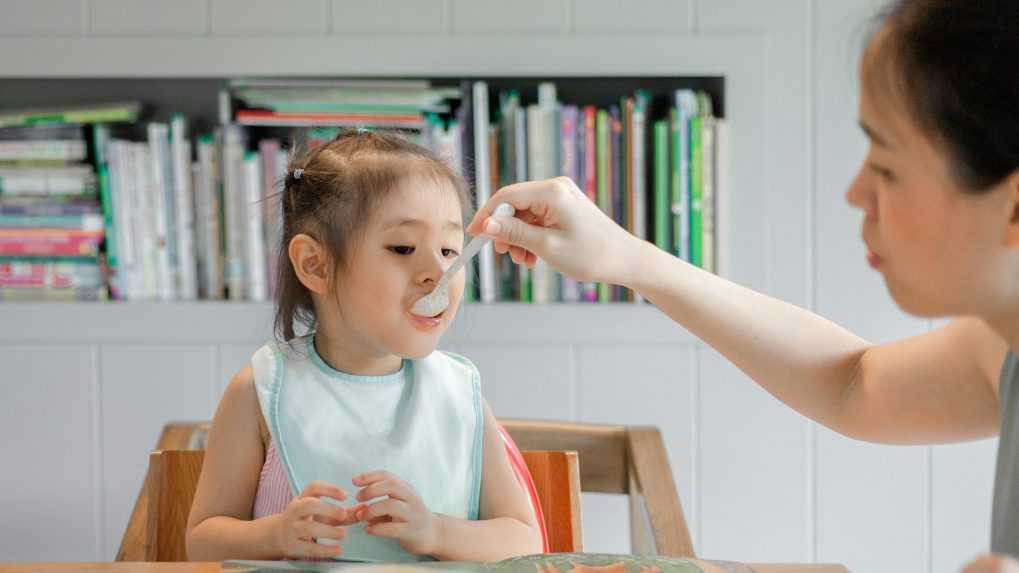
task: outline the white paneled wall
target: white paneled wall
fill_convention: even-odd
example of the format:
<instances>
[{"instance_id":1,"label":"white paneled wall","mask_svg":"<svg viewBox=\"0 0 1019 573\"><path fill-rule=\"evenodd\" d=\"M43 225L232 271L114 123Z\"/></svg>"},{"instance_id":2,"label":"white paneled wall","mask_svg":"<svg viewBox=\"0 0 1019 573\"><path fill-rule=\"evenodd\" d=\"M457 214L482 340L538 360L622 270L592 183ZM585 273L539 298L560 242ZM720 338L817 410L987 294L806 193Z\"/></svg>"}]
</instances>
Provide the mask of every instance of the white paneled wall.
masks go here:
<instances>
[{"instance_id":1,"label":"white paneled wall","mask_svg":"<svg viewBox=\"0 0 1019 573\"><path fill-rule=\"evenodd\" d=\"M867 268L858 234L860 215L847 208L842 194L863 155L864 141L855 126L855 66L875 0L292 0L0 0L0 91L5 77L308 75L725 75L734 162L729 228L724 230L732 279L819 312L877 342L924 331L931 325L898 312L877 275ZM725 360L648 307L551 308L498 306L466 308L445 344L479 364L487 398L498 415L654 424L662 429L697 550L707 557L752 561L838 561L865 572L948 573L987 545L995 442L928 448L885 447L854 442L812 425L761 390ZM7 305L0 305L0 358L4 413L0 418L0 451L8 462L0 476L0 560L112 559L143 475L147 453L165 420L208 419L228 379L268 336L268 307L261 305ZM588 550L627 551L624 499L590 494L583 499Z\"/></svg>"}]
</instances>

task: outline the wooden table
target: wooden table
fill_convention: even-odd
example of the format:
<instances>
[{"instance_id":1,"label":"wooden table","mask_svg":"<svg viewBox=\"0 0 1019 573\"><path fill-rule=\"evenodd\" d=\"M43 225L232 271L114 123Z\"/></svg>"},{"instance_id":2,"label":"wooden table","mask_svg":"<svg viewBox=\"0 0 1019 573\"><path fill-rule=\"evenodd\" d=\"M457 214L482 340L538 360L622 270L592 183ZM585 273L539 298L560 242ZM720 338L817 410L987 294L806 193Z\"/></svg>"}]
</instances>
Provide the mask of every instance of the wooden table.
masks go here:
<instances>
[{"instance_id":1,"label":"wooden table","mask_svg":"<svg viewBox=\"0 0 1019 573\"><path fill-rule=\"evenodd\" d=\"M243 572L244 568L224 567L218 562L106 562L85 563L65 562L52 563L39 562L0 562L0 573L73 573L77 572L90 573L216 573ZM848 573L844 567L835 565L816 565L748 564L757 573Z\"/></svg>"}]
</instances>

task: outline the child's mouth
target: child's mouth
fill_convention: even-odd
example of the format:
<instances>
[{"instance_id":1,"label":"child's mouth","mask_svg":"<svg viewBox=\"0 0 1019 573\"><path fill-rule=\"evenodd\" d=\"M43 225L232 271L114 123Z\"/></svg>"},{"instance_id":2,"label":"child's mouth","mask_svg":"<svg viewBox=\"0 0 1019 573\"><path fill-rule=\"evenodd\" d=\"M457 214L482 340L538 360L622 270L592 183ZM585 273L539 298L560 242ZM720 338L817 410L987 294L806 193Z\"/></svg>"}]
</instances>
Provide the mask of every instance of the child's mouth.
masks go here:
<instances>
[{"instance_id":1,"label":"child's mouth","mask_svg":"<svg viewBox=\"0 0 1019 573\"><path fill-rule=\"evenodd\" d=\"M431 316L422 316L409 312L408 314L412 323L418 330L429 331L434 329L441 325L443 316L446 312L443 311Z\"/></svg>"}]
</instances>

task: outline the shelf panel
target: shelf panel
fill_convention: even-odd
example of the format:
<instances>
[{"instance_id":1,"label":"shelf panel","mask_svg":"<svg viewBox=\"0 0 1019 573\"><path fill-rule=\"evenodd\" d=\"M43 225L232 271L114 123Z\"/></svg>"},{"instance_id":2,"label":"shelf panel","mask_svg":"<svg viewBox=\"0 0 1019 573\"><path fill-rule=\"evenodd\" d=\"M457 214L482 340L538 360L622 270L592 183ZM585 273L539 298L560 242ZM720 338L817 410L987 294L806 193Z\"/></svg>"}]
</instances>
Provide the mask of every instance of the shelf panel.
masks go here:
<instances>
[{"instance_id":1,"label":"shelf panel","mask_svg":"<svg viewBox=\"0 0 1019 573\"><path fill-rule=\"evenodd\" d=\"M198 301L188 302L0 303L0 344L126 343L141 344L178 343L263 343L271 336L272 305L268 303ZM673 344L695 342L695 337L650 305L625 303L607 304L564 304L542 305L505 303L501 304L470 304L462 307L446 339L449 344L495 344L546 343L569 344Z\"/></svg>"}]
</instances>

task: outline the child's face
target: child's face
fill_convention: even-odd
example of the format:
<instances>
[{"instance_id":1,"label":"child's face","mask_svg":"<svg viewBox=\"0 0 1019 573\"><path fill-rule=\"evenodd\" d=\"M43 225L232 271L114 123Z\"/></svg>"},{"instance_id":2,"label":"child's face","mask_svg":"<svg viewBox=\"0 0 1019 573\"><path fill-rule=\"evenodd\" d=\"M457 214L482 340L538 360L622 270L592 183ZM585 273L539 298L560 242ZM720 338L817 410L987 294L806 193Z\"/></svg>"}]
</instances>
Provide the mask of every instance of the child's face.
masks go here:
<instances>
[{"instance_id":1,"label":"child's face","mask_svg":"<svg viewBox=\"0 0 1019 573\"><path fill-rule=\"evenodd\" d=\"M349 265L338 273L337 296L341 321L350 333L361 338L363 343L380 351L407 358L420 358L432 352L455 315L464 290L465 274L462 270L449 281L449 305L444 312L430 319L412 315L411 309L417 300L431 291L441 276L462 250L463 242L462 212L457 193L450 184L425 176L412 176L407 178L377 206L349 259Z\"/></svg>"}]
</instances>

